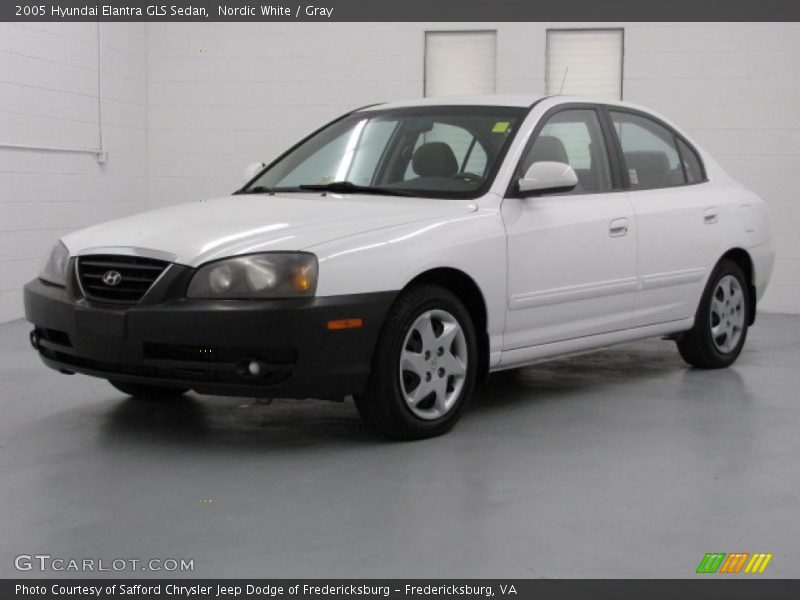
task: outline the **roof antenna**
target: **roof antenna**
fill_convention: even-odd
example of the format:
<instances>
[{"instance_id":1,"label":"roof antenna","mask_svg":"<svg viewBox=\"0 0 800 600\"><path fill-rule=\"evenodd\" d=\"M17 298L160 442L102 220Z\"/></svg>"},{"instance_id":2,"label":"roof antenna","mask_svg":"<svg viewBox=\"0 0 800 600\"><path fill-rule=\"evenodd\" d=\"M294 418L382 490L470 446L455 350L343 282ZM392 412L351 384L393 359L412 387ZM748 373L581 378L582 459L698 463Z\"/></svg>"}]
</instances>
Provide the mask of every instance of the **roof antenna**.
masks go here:
<instances>
[{"instance_id":1,"label":"roof antenna","mask_svg":"<svg viewBox=\"0 0 800 600\"><path fill-rule=\"evenodd\" d=\"M558 95L562 95L563 89L567 76L569 67L567 66L565 69Z\"/></svg>"}]
</instances>

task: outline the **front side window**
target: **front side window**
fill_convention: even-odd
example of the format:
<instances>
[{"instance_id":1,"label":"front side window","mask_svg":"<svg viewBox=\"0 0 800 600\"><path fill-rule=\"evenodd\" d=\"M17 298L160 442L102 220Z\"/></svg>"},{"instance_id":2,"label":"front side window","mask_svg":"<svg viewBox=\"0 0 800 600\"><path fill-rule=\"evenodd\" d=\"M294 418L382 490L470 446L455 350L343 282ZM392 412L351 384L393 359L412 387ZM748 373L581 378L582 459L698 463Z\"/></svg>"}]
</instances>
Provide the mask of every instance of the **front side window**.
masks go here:
<instances>
[{"instance_id":1,"label":"front side window","mask_svg":"<svg viewBox=\"0 0 800 600\"><path fill-rule=\"evenodd\" d=\"M649 189L686 184L686 179L677 148L674 135L669 129L646 117L631 113L611 111L610 115L623 152L631 189Z\"/></svg>"},{"instance_id":2,"label":"front side window","mask_svg":"<svg viewBox=\"0 0 800 600\"><path fill-rule=\"evenodd\" d=\"M293 192L326 187L343 189L342 184L350 186L350 191L393 193L432 197L476 197L487 190L519 124L526 114L526 109L511 107L458 106L454 107L423 107L357 112L331 124L305 141L270 166L242 192L270 191Z\"/></svg>"},{"instance_id":3,"label":"front side window","mask_svg":"<svg viewBox=\"0 0 800 600\"><path fill-rule=\"evenodd\" d=\"M561 111L549 118L525 153L519 166L516 178L523 176L534 162L547 161L562 162L570 165L576 173L579 183L571 193L596 193L610 191L612 186L609 161L602 131L597 113L592 109L571 109Z\"/></svg>"}]
</instances>

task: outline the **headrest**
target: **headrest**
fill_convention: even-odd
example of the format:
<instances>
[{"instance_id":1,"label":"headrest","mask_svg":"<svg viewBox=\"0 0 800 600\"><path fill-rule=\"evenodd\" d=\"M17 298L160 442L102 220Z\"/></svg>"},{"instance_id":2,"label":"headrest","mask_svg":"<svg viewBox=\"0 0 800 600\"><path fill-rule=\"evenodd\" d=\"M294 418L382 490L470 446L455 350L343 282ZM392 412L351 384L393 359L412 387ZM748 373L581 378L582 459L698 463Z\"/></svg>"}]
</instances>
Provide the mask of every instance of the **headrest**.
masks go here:
<instances>
[{"instance_id":1,"label":"headrest","mask_svg":"<svg viewBox=\"0 0 800 600\"><path fill-rule=\"evenodd\" d=\"M429 142L423 144L417 148L412 157L412 166L415 173L420 176L425 177L450 177L454 175L458 172L458 164L454 154L449 145L443 142Z\"/></svg>"},{"instance_id":2,"label":"headrest","mask_svg":"<svg viewBox=\"0 0 800 600\"><path fill-rule=\"evenodd\" d=\"M630 172L631 186L648 187L667 185L670 174L669 160L666 153L657 151L632 151L625 153L625 159Z\"/></svg>"},{"instance_id":3,"label":"headrest","mask_svg":"<svg viewBox=\"0 0 800 600\"><path fill-rule=\"evenodd\" d=\"M532 147L527 159L525 172L535 162L551 161L569 164L569 159L565 148L561 140L557 137L544 135L537 138Z\"/></svg>"}]
</instances>

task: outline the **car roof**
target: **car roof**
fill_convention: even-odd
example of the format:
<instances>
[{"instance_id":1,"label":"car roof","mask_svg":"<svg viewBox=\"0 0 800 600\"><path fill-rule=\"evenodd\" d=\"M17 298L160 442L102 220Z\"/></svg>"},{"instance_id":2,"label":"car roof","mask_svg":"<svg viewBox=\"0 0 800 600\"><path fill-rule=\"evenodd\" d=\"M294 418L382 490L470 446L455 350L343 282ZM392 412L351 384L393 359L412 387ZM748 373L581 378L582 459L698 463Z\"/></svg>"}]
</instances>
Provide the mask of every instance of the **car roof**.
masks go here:
<instances>
[{"instance_id":1,"label":"car roof","mask_svg":"<svg viewBox=\"0 0 800 600\"><path fill-rule=\"evenodd\" d=\"M544 97L533 95L481 95L479 96L452 96L421 98L395 101L377 104L361 109L366 111L373 110L383 110L388 109L433 106L453 106L457 105L480 106L528 107Z\"/></svg>"},{"instance_id":2,"label":"car roof","mask_svg":"<svg viewBox=\"0 0 800 600\"><path fill-rule=\"evenodd\" d=\"M630 103L603 98L576 96L513 95L495 94L494 95L456 96L447 96L402 100L376 104L359 109L363 111L384 110L389 109L434 106L487 106L510 107L522 107L527 108L540 101L546 99L558 104L567 103L591 103L632 108L649 112L653 112L645 107Z\"/></svg>"}]
</instances>

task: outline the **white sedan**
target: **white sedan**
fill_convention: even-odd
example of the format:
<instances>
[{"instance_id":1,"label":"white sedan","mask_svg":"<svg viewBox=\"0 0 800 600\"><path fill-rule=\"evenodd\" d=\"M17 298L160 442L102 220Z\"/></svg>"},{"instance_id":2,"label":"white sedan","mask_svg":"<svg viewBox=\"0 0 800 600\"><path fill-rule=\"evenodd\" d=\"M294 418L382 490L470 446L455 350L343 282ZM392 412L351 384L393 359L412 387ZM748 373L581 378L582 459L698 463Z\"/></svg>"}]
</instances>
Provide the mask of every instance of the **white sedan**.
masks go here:
<instances>
[{"instance_id":1,"label":"white sedan","mask_svg":"<svg viewBox=\"0 0 800 600\"><path fill-rule=\"evenodd\" d=\"M237 396L342 398L351 394L364 419L383 433L402 438L430 437L451 429L468 404L476 381L495 371L523 366L538 360L650 336L673 338L686 362L701 368L726 367L738 357L771 273L774 256L764 202L729 176L680 129L651 111L625 103L576 98L495 96L378 104L350 112L314 132L267 165L256 164L243 187L230 196L157 210L71 233L58 242L39 277L25 287L26 316L34 325L30 340L47 365L64 373L82 373L104 378L126 394L143 397L179 395L187 391Z\"/></svg>"}]
</instances>

